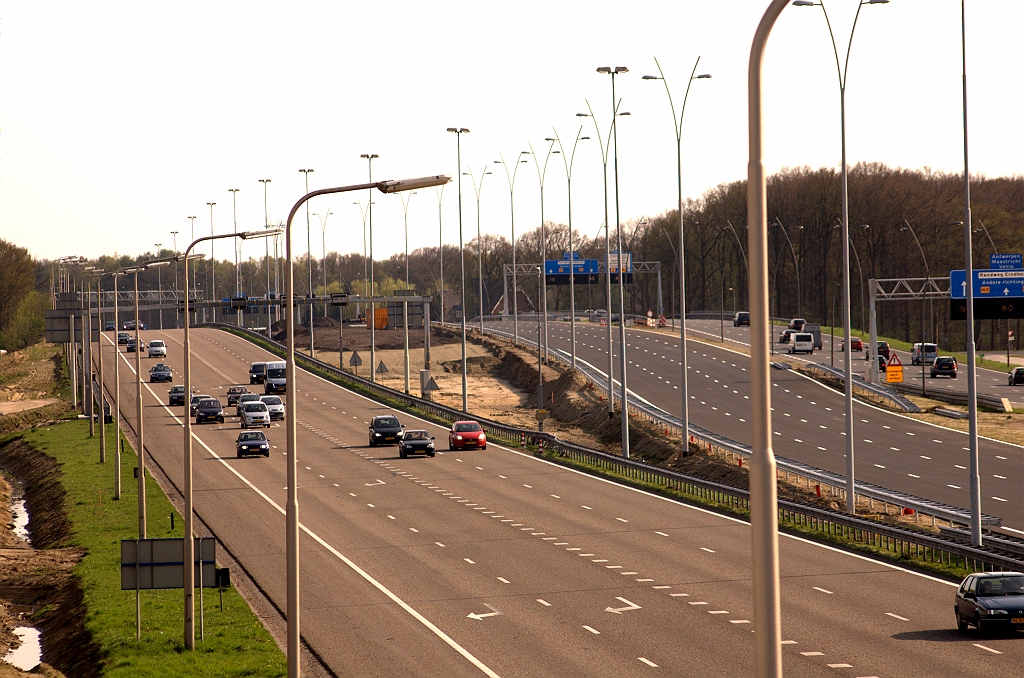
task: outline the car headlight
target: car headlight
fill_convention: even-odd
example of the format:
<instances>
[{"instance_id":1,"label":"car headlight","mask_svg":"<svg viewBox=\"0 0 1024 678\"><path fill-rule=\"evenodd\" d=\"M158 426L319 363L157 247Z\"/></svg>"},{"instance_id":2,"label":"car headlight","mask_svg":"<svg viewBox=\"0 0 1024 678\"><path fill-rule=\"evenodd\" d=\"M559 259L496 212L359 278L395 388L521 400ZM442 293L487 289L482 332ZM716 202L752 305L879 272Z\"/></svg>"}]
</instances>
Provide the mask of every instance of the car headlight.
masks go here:
<instances>
[{"instance_id":1,"label":"car headlight","mask_svg":"<svg viewBox=\"0 0 1024 678\"><path fill-rule=\"evenodd\" d=\"M463 440L463 437L461 435L457 435L455 436L456 440Z\"/></svg>"},{"instance_id":2,"label":"car headlight","mask_svg":"<svg viewBox=\"0 0 1024 678\"><path fill-rule=\"evenodd\" d=\"M435 447L434 443L430 442L432 443L428 443L427 447L431 449L432 449Z\"/></svg>"},{"instance_id":3,"label":"car headlight","mask_svg":"<svg viewBox=\"0 0 1024 678\"><path fill-rule=\"evenodd\" d=\"M486 436L485 434L481 434L479 437L480 442L481 441L485 441L486 440Z\"/></svg>"},{"instance_id":4,"label":"car headlight","mask_svg":"<svg viewBox=\"0 0 1024 678\"><path fill-rule=\"evenodd\" d=\"M1006 615L1009 613L1005 610L999 609L995 610L990 610L989 609L988 614L993 615Z\"/></svg>"},{"instance_id":5,"label":"car headlight","mask_svg":"<svg viewBox=\"0 0 1024 678\"><path fill-rule=\"evenodd\" d=\"M381 435L380 433L376 432L373 434L377 437L380 437Z\"/></svg>"}]
</instances>

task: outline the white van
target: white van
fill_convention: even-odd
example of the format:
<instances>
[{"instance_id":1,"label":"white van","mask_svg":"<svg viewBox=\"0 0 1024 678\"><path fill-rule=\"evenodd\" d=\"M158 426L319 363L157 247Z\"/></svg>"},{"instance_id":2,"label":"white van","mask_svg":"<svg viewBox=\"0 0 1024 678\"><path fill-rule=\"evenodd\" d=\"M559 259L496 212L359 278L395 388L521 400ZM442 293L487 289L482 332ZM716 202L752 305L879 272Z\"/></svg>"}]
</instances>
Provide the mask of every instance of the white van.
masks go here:
<instances>
[{"instance_id":1,"label":"white van","mask_svg":"<svg viewBox=\"0 0 1024 678\"><path fill-rule=\"evenodd\" d=\"M152 358L157 357L167 357L167 352L165 342L155 339L150 341L148 349L148 357Z\"/></svg>"},{"instance_id":2,"label":"white van","mask_svg":"<svg viewBox=\"0 0 1024 678\"><path fill-rule=\"evenodd\" d=\"M933 343L924 343L924 353L923 351L924 364L930 365L933 364L937 356L937 345ZM911 357L912 365L918 365L922 364L922 353L921 349L922 345L920 342L913 345Z\"/></svg>"},{"instance_id":3,"label":"white van","mask_svg":"<svg viewBox=\"0 0 1024 678\"><path fill-rule=\"evenodd\" d=\"M790 335L788 347L788 353L793 354L803 352L813 354L814 348L814 337L811 333L799 332Z\"/></svg>"}]
</instances>

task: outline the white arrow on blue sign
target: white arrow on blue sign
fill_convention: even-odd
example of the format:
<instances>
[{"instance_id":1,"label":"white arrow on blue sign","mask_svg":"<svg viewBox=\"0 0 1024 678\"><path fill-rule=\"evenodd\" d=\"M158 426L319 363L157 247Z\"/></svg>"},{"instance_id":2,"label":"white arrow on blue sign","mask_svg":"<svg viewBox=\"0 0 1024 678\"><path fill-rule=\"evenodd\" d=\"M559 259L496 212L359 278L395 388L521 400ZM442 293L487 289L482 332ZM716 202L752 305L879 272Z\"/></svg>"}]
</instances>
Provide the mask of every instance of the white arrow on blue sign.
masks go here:
<instances>
[{"instance_id":1,"label":"white arrow on blue sign","mask_svg":"<svg viewBox=\"0 0 1024 678\"><path fill-rule=\"evenodd\" d=\"M973 292L974 298L999 298L1024 297L1024 270L974 270ZM958 299L966 298L966 270L950 270L950 288L951 298Z\"/></svg>"}]
</instances>

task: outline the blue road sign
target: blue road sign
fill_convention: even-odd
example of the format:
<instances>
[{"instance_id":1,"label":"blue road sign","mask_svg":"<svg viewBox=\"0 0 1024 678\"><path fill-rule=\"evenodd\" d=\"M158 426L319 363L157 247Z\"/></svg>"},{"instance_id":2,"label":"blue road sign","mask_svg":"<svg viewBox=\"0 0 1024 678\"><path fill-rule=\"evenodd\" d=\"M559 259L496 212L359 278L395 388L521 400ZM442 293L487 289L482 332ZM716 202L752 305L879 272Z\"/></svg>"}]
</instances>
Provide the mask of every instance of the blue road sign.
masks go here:
<instances>
[{"instance_id":1,"label":"blue road sign","mask_svg":"<svg viewBox=\"0 0 1024 678\"><path fill-rule=\"evenodd\" d=\"M973 270L974 278L972 287L974 298L1001 298L1024 297L1024 270L988 270ZM950 270L950 288L951 298L956 299L966 298L966 270Z\"/></svg>"},{"instance_id":2,"label":"blue road sign","mask_svg":"<svg viewBox=\"0 0 1024 678\"><path fill-rule=\"evenodd\" d=\"M1024 257L1018 253L1009 253L1005 254L990 254L990 269L1001 270L1011 270L1024 269Z\"/></svg>"},{"instance_id":3,"label":"blue road sign","mask_svg":"<svg viewBox=\"0 0 1024 678\"><path fill-rule=\"evenodd\" d=\"M580 260L580 252L572 252L572 259L576 261ZM562 256L562 261L568 261L570 257L569 253L565 252Z\"/></svg>"},{"instance_id":4,"label":"blue road sign","mask_svg":"<svg viewBox=\"0 0 1024 678\"><path fill-rule=\"evenodd\" d=\"M597 274L599 269L598 260L594 259L581 260L577 259L571 263L567 260L547 260L545 263L545 275L549 276L554 275L561 275L568 276L571 268L576 275L589 274Z\"/></svg>"}]
</instances>

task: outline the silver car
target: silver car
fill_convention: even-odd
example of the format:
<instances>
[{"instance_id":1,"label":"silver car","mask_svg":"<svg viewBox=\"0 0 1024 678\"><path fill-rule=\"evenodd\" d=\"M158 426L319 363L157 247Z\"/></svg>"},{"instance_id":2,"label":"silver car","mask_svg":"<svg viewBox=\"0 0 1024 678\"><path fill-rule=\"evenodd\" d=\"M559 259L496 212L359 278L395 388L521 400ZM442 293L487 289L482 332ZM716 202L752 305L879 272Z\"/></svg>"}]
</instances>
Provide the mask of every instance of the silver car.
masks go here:
<instances>
[{"instance_id":1,"label":"silver car","mask_svg":"<svg viewBox=\"0 0 1024 678\"><path fill-rule=\"evenodd\" d=\"M264 395L259 399L267 406L271 420L284 419L285 417L285 407L283 401L279 396L271 395Z\"/></svg>"},{"instance_id":2,"label":"silver car","mask_svg":"<svg viewBox=\"0 0 1024 678\"><path fill-rule=\"evenodd\" d=\"M235 402L236 408L236 416L242 417L244 404L251 402L260 402L260 394L247 393L240 396Z\"/></svg>"},{"instance_id":3,"label":"silver car","mask_svg":"<svg viewBox=\"0 0 1024 678\"><path fill-rule=\"evenodd\" d=\"M242 407L240 426L242 428L249 428L255 426L259 426L270 427L270 415L266 405L258 401L251 401L245 403Z\"/></svg>"}]
</instances>

